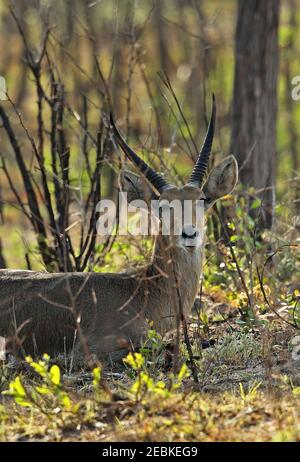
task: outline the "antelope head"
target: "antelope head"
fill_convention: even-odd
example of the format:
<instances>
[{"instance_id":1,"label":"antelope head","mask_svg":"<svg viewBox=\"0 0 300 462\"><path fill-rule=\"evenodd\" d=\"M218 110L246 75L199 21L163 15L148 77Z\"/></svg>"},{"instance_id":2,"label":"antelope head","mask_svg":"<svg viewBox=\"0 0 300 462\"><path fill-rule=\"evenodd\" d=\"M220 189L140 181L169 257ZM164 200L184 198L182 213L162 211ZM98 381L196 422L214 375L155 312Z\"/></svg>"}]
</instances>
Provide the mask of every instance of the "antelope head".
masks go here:
<instances>
[{"instance_id":1,"label":"antelope head","mask_svg":"<svg viewBox=\"0 0 300 462\"><path fill-rule=\"evenodd\" d=\"M236 184L238 171L237 164L233 156L228 157L210 172L206 181L204 179L210 157L214 132L216 112L215 102L213 98L211 118L204 142L187 184L181 187L174 186L161 175L145 163L126 143L117 129L111 116L111 123L116 141L142 175L138 176L130 172L123 172L122 179L129 200L138 199L156 199L160 210L168 209L170 213L169 235L163 233L163 219L158 215L160 225L151 262L139 271L134 272L130 271L119 274L79 273L48 274L50 273L26 272L0 271L0 290L2 301L0 305L0 336L11 337L16 331L15 319L19 320L18 325L26 339L23 347L27 353L34 354L36 344L40 351L52 354L65 351L65 344L69 352L74 346L74 313L80 313L82 332L86 337L90 348L99 358L122 353L123 343L139 346L149 327L148 321L153 322L153 328L163 335L178 327L178 321L190 314L197 292L202 267L204 222L197 222L197 208L201 202L201 211L212 206L218 198L231 192ZM191 204L188 222L176 213L184 211L186 200ZM182 205L179 209L172 207L174 201ZM12 306L14 311L14 316L10 315ZM76 308L71 304L76 299ZM22 330L26 326L27 331Z\"/></svg>"},{"instance_id":2,"label":"antelope head","mask_svg":"<svg viewBox=\"0 0 300 462\"><path fill-rule=\"evenodd\" d=\"M198 238L203 235L203 223L196 220L198 203L203 204L203 210L208 210L220 198L232 192L238 179L238 165L233 155L228 156L218 165L212 169L205 182L204 179L210 158L214 134L216 114L216 103L213 95L210 121L204 142L187 184L177 187L168 182L165 178L143 161L127 144L119 132L111 114L110 121L116 141L128 157L140 172L141 177L127 171L121 173L121 182L128 195L128 200L142 199L146 198L159 200L159 209L165 210L171 208L171 224L170 229L174 245L191 251L199 246L203 240ZM177 214L182 212L187 201L191 206L190 221L188 222ZM178 223L182 223L181 229L175 233L174 229ZM182 205L178 208L174 207L174 201Z\"/></svg>"}]
</instances>

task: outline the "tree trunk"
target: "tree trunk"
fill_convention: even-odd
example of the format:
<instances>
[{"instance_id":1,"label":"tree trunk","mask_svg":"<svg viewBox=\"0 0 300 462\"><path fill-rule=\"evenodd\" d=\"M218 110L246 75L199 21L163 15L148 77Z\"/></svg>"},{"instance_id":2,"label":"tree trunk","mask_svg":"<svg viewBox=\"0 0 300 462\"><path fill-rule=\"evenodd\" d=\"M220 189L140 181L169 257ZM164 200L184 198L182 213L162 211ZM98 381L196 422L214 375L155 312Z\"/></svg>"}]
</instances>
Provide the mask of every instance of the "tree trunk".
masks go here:
<instances>
[{"instance_id":1,"label":"tree trunk","mask_svg":"<svg viewBox=\"0 0 300 462\"><path fill-rule=\"evenodd\" d=\"M235 68L232 125L231 149L238 161L240 169L240 180L246 186L253 186L262 200L261 220L260 227L267 228L272 227L275 198L276 148L277 83L279 54L278 43L279 0L239 0L235 44Z\"/></svg>"},{"instance_id":2,"label":"tree trunk","mask_svg":"<svg viewBox=\"0 0 300 462\"><path fill-rule=\"evenodd\" d=\"M283 51L283 70L285 82L285 94L284 101L286 112L286 128L288 137L286 151L291 156L292 172L292 176L289 189L291 189L292 205L292 212L296 215L300 215L300 194L299 173L300 164L298 156L298 148L299 140L297 122L294 111L296 106L291 96L291 83L294 74L292 68L293 58L297 52L295 44L297 29L298 28L296 1L294 0L290 0L288 4L289 10L289 18L288 22L289 32L288 38Z\"/></svg>"},{"instance_id":3,"label":"tree trunk","mask_svg":"<svg viewBox=\"0 0 300 462\"><path fill-rule=\"evenodd\" d=\"M0 268L4 268L8 267L6 265L5 257L4 259L2 248L2 242L0 237Z\"/></svg>"}]
</instances>

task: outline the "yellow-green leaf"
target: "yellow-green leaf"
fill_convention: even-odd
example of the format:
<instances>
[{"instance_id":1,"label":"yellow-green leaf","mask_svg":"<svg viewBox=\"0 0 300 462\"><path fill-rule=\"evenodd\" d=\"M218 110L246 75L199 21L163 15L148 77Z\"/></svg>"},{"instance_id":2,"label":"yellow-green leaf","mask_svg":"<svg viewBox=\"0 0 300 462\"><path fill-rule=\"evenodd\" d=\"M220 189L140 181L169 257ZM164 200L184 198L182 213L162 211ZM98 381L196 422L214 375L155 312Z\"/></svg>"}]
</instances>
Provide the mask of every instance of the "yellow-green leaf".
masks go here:
<instances>
[{"instance_id":1,"label":"yellow-green leaf","mask_svg":"<svg viewBox=\"0 0 300 462\"><path fill-rule=\"evenodd\" d=\"M54 386L59 386L61 382L61 376L59 367L57 365L53 365L50 370L50 377L52 384L56 385Z\"/></svg>"},{"instance_id":2,"label":"yellow-green leaf","mask_svg":"<svg viewBox=\"0 0 300 462\"><path fill-rule=\"evenodd\" d=\"M101 378L101 368L99 367L97 367L93 369L93 386L96 387L99 385Z\"/></svg>"}]
</instances>

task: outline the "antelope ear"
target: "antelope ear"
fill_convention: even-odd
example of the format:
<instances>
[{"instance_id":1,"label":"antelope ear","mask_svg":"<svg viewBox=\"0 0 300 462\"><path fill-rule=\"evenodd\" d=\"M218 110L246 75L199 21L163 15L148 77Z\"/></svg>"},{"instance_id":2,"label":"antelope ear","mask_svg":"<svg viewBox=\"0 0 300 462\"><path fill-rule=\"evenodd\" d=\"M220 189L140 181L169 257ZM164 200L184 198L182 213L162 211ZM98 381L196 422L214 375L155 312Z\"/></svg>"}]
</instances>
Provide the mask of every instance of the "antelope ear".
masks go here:
<instances>
[{"instance_id":1,"label":"antelope ear","mask_svg":"<svg viewBox=\"0 0 300 462\"><path fill-rule=\"evenodd\" d=\"M127 193L127 199L128 203L129 203L135 200L139 200L147 202L159 198L149 185L145 178L143 176L139 176L134 173L130 171L125 170L120 172L119 179L119 184L121 190Z\"/></svg>"},{"instance_id":2,"label":"antelope ear","mask_svg":"<svg viewBox=\"0 0 300 462\"><path fill-rule=\"evenodd\" d=\"M206 209L211 207L218 199L226 195L231 193L235 187L238 180L238 165L235 156L231 155L226 158L218 165L212 170L203 188L203 191L206 197L205 206Z\"/></svg>"}]
</instances>

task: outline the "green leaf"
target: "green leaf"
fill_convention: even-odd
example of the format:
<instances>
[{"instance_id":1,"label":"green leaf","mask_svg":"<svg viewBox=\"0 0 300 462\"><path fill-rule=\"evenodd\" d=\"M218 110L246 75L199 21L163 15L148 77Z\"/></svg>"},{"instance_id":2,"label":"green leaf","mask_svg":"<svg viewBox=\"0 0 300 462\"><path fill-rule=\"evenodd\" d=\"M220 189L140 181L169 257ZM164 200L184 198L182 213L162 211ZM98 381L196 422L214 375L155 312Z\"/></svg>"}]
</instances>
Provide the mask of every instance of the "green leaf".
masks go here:
<instances>
[{"instance_id":1,"label":"green leaf","mask_svg":"<svg viewBox=\"0 0 300 462\"><path fill-rule=\"evenodd\" d=\"M35 389L39 394L44 394L42 395L50 394L52 393L50 389L46 387L42 386L43 387L36 386Z\"/></svg>"},{"instance_id":2,"label":"green leaf","mask_svg":"<svg viewBox=\"0 0 300 462\"><path fill-rule=\"evenodd\" d=\"M126 364L130 366L133 370L137 370L141 369L144 364L144 360L143 356L139 353L129 353L123 361Z\"/></svg>"},{"instance_id":3,"label":"green leaf","mask_svg":"<svg viewBox=\"0 0 300 462\"><path fill-rule=\"evenodd\" d=\"M53 385L58 386L61 384L61 376L59 367L57 365L53 365L50 370L50 378Z\"/></svg>"},{"instance_id":4,"label":"green leaf","mask_svg":"<svg viewBox=\"0 0 300 462\"><path fill-rule=\"evenodd\" d=\"M39 363L33 362L30 363L31 367L42 377L45 378L47 374L47 368L43 362L41 360Z\"/></svg>"},{"instance_id":5,"label":"green leaf","mask_svg":"<svg viewBox=\"0 0 300 462\"><path fill-rule=\"evenodd\" d=\"M236 209L236 216L239 218L242 216L243 212L242 208L238 206Z\"/></svg>"},{"instance_id":6,"label":"green leaf","mask_svg":"<svg viewBox=\"0 0 300 462\"><path fill-rule=\"evenodd\" d=\"M178 374L178 380L181 381L186 378L189 377L190 373L186 364L184 363L181 367L181 368Z\"/></svg>"},{"instance_id":7,"label":"green leaf","mask_svg":"<svg viewBox=\"0 0 300 462\"><path fill-rule=\"evenodd\" d=\"M15 396L18 396L23 398L26 397L26 392L24 387L19 376L15 378L15 380L11 382L9 386L9 389L1 393L4 394Z\"/></svg>"},{"instance_id":8,"label":"green leaf","mask_svg":"<svg viewBox=\"0 0 300 462\"><path fill-rule=\"evenodd\" d=\"M32 407L32 403L28 401L27 401L23 398L18 396L16 397L15 398L15 402L21 406L26 407Z\"/></svg>"},{"instance_id":9,"label":"green leaf","mask_svg":"<svg viewBox=\"0 0 300 462\"><path fill-rule=\"evenodd\" d=\"M93 384L94 388L98 387L101 379L101 368L99 367L97 367L93 369Z\"/></svg>"},{"instance_id":10,"label":"green leaf","mask_svg":"<svg viewBox=\"0 0 300 462\"><path fill-rule=\"evenodd\" d=\"M79 403L74 404L71 409L71 410L73 414L77 414L80 409L81 405L80 401Z\"/></svg>"},{"instance_id":11,"label":"green leaf","mask_svg":"<svg viewBox=\"0 0 300 462\"><path fill-rule=\"evenodd\" d=\"M294 387L292 391L294 396L300 396L300 387Z\"/></svg>"},{"instance_id":12,"label":"green leaf","mask_svg":"<svg viewBox=\"0 0 300 462\"><path fill-rule=\"evenodd\" d=\"M62 397L61 401L65 408L70 409L72 404L72 403L68 395L66 394L65 393Z\"/></svg>"},{"instance_id":13,"label":"green leaf","mask_svg":"<svg viewBox=\"0 0 300 462\"><path fill-rule=\"evenodd\" d=\"M253 210L259 208L261 205L261 199L258 199L258 198L254 200L251 205L251 209Z\"/></svg>"}]
</instances>

